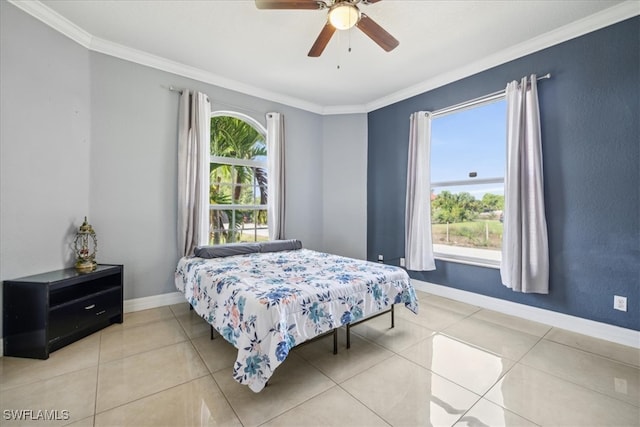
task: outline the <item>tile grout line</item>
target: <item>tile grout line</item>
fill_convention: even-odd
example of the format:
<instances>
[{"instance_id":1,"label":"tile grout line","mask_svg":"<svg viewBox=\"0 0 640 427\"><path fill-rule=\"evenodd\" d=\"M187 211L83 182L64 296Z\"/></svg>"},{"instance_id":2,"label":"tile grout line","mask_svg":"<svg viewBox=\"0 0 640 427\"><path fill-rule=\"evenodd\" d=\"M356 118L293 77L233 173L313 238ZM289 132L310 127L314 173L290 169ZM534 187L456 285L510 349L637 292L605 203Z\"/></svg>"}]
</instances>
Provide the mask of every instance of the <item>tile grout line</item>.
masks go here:
<instances>
[{"instance_id":1,"label":"tile grout line","mask_svg":"<svg viewBox=\"0 0 640 427\"><path fill-rule=\"evenodd\" d=\"M522 359L533 350L533 348L537 346L551 330L542 337L536 343L528 352L519 359L516 363L529 369L532 369L565 382L569 383L586 390L597 393L625 404L638 408L640 408L640 402L636 405L608 394L600 390L594 389L582 384L580 384L570 379L564 378L555 374L527 364L522 362ZM568 345L550 340L546 340L552 343L566 347L573 350L579 351L609 360L611 359ZM640 374L640 369L623 363L612 360L614 362L637 369Z\"/></svg>"},{"instance_id":2,"label":"tile grout line","mask_svg":"<svg viewBox=\"0 0 640 427\"><path fill-rule=\"evenodd\" d=\"M389 424L386 420L354 396L353 396L341 387L341 383L339 383L333 379L325 372L310 361L302 356L303 355L296 354L296 356L316 369L330 381L333 383L333 386L313 396L311 396L307 399L281 413L276 415L270 419L266 420L257 426L259 427L297 408L315 398L337 387L343 390L366 408L374 413L375 415L386 423ZM389 351L392 355L376 363L365 370L370 369L397 354L392 350L390 350L362 336L357 335L362 339L384 350ZM344 382L363 372L363 371L341 381ZM344 351L348 351L346 347ZM325 339L330 339L330 336Z\"/></svg>"},{"instance_id":3,"label":"tile grout line","mask_svg":"<svg viewBox=\"0 0 640 427\"><path fill-rule=\"evenodd\" d=\"M184 385L196 380L207 377L209 374L205 375L188 380L184 382L179 383L165 389L159 390L147 395L141 396L132 400L122 403L110 408L104 410L94 415L94 427L95 427L95 419L97 415L106 413L111 411L128 405L151 397L165 392Z\"/></svg>"},{"instance_id":4,"label":"tile grout line","mask_svg":"<svg viewBox=\"0 0 640 427\"><path fill-rule=\"evenodd\" d=\"M490 353L508 360L512 360L514 364L497 378L496 380L483 394L479 395L466 387L442 375L436 373L431 370L412 361L399 354L398 355L408 361L428 370L434 374L439 376L456 385L480 397L453 423L458 423L475 405L483 399L493 404L496 404L490 400L485 398L486 394L516 366L522 358L538 344L543 337L539 337L538 341L525 353L517 360L510 359L498 354L491 352ZM479 309L465 316L464 314L460 313L463 317L445 327L440 331L435 331L437 332L433 335L440 334L454 340L486 352L487 350L481 348L474 344L466 342L455 337L447 334L444 331L456 324L468 319L475 320L483 320L481 319L470 319L476 314L483 310L493 311L488 309L478 308ZM538 424L524 416L513 411L498 405L504 409L538 426ZM490 324L512 329L499 324L484 320ZM532 336L536 336L525 332L516 330L516 332L525 333ZM443 307L435 306L441 309L445 309ZM546 336L549 331L548 331L542 336ZM429 304L426 300L425 304ZM453 311L448 309L446 310Z\"/></svg>"},{"instance_id":5,"label":"tile grout line","mask_svg":"<svg viewBox=\"0 0 640 427\"><path fill-rule=\"evenodd\" d=\"M551 327L547 333L542 337L547 341L573 349L598 357L633 368L640 370L640 364L638 365L631 364L615 358L611 357L577 346L561 342L555 340L550 338L546 338L551 331L555 329L561 331L568 331L563 329L555 327ZM640 350L638 350L639 355L640 357ZM628 347L630 348L633 349L633 347ZM581 333L577 335L582 335ZM616 344L615 342L611 344Z\"/></svg>"},{"instance_id":6,"label":"tile grout line","mask_svg":"<svg viewBox=\"0 0 640 427\"><path fill-rule=\"evenodd\" d=\"M484 397L507 375L518 365L534 370L590 391L597 393L633 407L638 406L599 391L574 382L537 368L522 363L522 360L528 355L543 341L555 344L609 361L636 369L637 367L621 361L571 345L555 341L548 338L549 334L555 329L559 328L550 327L543 335L539 336L533 345L517 359L511 367L499 376L496 380L455 422L459 422L479 402L484 399L492 404L502 407L503 409L524 419L533 422L527 418L490 400ZM354 331L354 333L364 340L382 348L390 352L391 356L385 358L362 371L349 377L338 383L316 366L300 355L298 357L313 366L333 383L331 387L315 395L277 415L268 420L262 422L258 425L263 425L281 416L319 396L337 386L355 399L366 408L372 412L380 419L389 424L386 419L381 416L374 410L365 404L350 393L342 386L345 382L358 375L388 360L394 356L398 356L403 359L409 362L417 365L451 382L476 395L479 395L444 376L436 373L425 367L407 359L396 351L380 345L374 341L358 334ZM208 374L184 382L173 386L122 404L102 412L102 413L163 392L209 375L213 380L238 420L244 425L233 407L230 403L227 396L215 379L212 372L207 368ZM102 331L99 339L97 368L96 377L96 392L94 400L93 425L96 425L97 410L98 388L100 376L102 337ZM190 337L186 330L184 325L178 319L176 313L170 308L174 320L177 321L187 340L180 342L189 342L198 355L198 357L206 368L203 356L196 346L193 341L194 338L200 338L202 335L195 337ZM472 313L465 315L461 313L457 313L464 317L446 326L443 330L452 326L462 321L470 318L483 309L478 309ZM121 360L133 356L153 351L173 345L179 344L179 342L170 344L153 349L130 355L112 361ZM485 322L530 335L535 336L535 335L522 331L510 328L499 323L484 320ZM435 330L430 336L418 341L410 346L411 347L434 336L442 331ZM421 327L431 330L423 325L413 322L409 319L403 319ZM153 322L145 322L134 327L148 324ZM430 305L441 309L445 309L434 305ZM460 341L454 337L449 338ZM425 302L425 306L430 304Z\"/></svg>"},{"instance_id":7,"label":"tile grout line","mask_svg":"<svg viewBox=\"0 0 640 427\"><path fill-rule=\"evenodd\" d=\"M189 342L194 349L203 364L208 371L208 375L212 380L224 398L230 408L234 414L239 423L244 426L244 424L241 419L239 415L229 400L228 397L224 391L220 386L205 361L201 353L193 342L193 337L189 336L186 330L182 324L177 318L175 312L171 309L172 313L187 337ZM205 322L210 328L212 326ZM205 319L199 318L203 321Z\"/></svg>"},{"instance_id":8,"label":"tile grout line","mask_svg":"<svg viewBox=\"0 0 640 427\"><path fill-rule=\"evenodd\" d=\"M103 333L104 332L100 331L99 343L98 348L98 357L96 371L96 380L95 389L94 402L93 417L93 421L92 425L95 427L96 423L97 413L97 404L99 387L100 375L100 367L101 353ZM123 316L123 325L124 323L124 314Z\"/></svg>"},{"instance_id":9,"label":"tile grout line","mask_svg":"<svg viewBox=\"0 0 640 427\"><path fill-rule=\"evenodd\" d=\"M545 338L551 331L553 328L552 326L544 335L540 336L534 345L517 360L515 361L514 365L498 378L494 384L480 397L485 398L486 394L497 385L497 383L505 377L515 367L519 365L539 372L576 386L582 389L596 393L633 407L639 407L628 402L609 395L598 390L595 390L570 380L532 366L529 366L521 361L539 344L544 340L554 342ZM502 406L488 399L485 399L488 401L499 406L508 411L537 425L537 423L520 414ZM572 349L581 350L572 346L564 345ZM555 344L565 345L561 343L555 343Z\"/></svg>"},{"instance_id":10,"label":"tile grout line","mask_svg":"<svg viewBox=\"0 0 640 427\"><path fill-rule=\"evenodd\" d=\"M183 385L195 380L205 377L212 374L209 371L208 374L179 383L165 389L159 390L150 394L143 396L134 399L104 410L98 413L97 410L97 402L98 382L96 382L96 396L94 402L94 420L93 425L95 427L97 415L110 411L147 398ZM175 345L188 342L201 359L200 354L195 347L188 336L185 331L186 340L150 349L115 359L104 362L105 365L129 358L134 356L138 356L142 354L149 353ZM102 343L102 339L103 331L100 331L100 345L98 357L98 374L97 372L99 382L99 373L101 364L100 361L100 350ZM131 328L135 328L147 325L155 322L155 320L139 323ZM175 319L184 332L184 329L179 321L175 317L175 316L172 310L173 320ZM168 317L162 320L171 319ZM110 333L115 333L115 331L111 331ZM203 361L204 366L206 366Z\"/></svg>"},{"instance_id":11,"label":"tile grout line","mask_svg":"<svg viewBox=\"0 0 640 427\"><path fill-rule=\"evenodd\" d=\"M395 356L397 356L406 361L428 371L432 374L444 379L462 388L479 397L460 417L455 421L457 422L476 404L481 400L483 396L480 396L476 393L444 376L433 371L407 358L394 350L381 346L374 341L358 334L355 331L353 332L363 339L381 347L393 353L393 355L375 364L363 371L349 378L352 378L386 361ZM387 424L392 425L383 417L356 397L343 388L342 385L347 379L338 384L342 389L364 406L373 412ZM403 351L415 346L422 342L432 338L441 332L430 328L428 328L423 325L412 322L415 325L420 326L434 332L430 336L423 339L403 350ZM479 310L476 311L465 316L464 314L455 312L459 314L463 317L447 326L449 327L470 317ZM433 305L438 308L442 309L444 308Z\"/></svg>"},{"instance_id":12,"label":"tile grout line","mask_svg":"<svg viewBox=\"0 0 640 427\"><path fill-rule=\"evenodd\" d=\"M339 386L337 383L329 378L334 385L325 390L313 396L311 396L307 399L292 407L280 413L275 415L271 418L259 423L256 427L262 426L274 420L279 417L284 415L290 412L308 402L313 399L314 399L327 392Z\"/></svg>"},{"instance_id":13,"label":"tile grout line","mask_svg":"<svg viewBox=\"0 0 640 427\"><path fill-rule=\"evenodd\" d=\"M530 419L524 415L520 414L493 401L485 397L499 382L503 379L520 363L521 359L525 357L542 339L541 336L536 343L525 353L517 360L515 360L513 365L498 377L494 383L482 394L480 400L484 399L485 400L500 407L504 410L516 415L521 418L525 419L535 425L540 425L540 424ZM471 407L475 406L479 402L477 402Z\"/></svg>"},{"instance_id":14,"label":"tile grout line","mask_svg":"<svg viewBox=\"0 0 640 427\"><path fill-rule=\"evenodd\" d=\"M632 403L622 400L598 390L592 389L584 385L576 383L574 381L564 378L558 376L552 373L547 372L538 368L534 367L518 362L521 366L538 372L575 386L587 391L598 394L602 396L616 401L623 404L636 408L640 409L640 401L638 406Z\"/></svg>"},{"instance_id":15,"label":"tile grout line","mask_svg":"<svg viewBox=\"0 0 640 427\"><path fill-rule=\"evenodd\" d=\"M100 412L100 413L97 412L97 389L96 391L96 395L94 411L94 427L95 427L96 419L97 415L105 413L130 404L156 395L181 386L193 381L210 376L216 385L220 390L222 395L226 397L213 377L213 374L207 369L207 374L179 383L165 389L159 390L150 394L136 398ZM187 340L162 346L152 349L120 358L105 362L107 364L128 358L134 356L155 351L161 349L174 345L186 342L189 342L193 349L195 351L205 367L207 366L199 352L184 329L181 323L175 317L175 313L172 312L173 318L177 321L181 328L185 333ZM153 321L148 321L135 326L136 327L153 323ZM231 405L229 405L236 416L235 411ZM100 362L98 368L99 371Z\"/></svg>"},{"instance_id":16,"label":"tile grout line","mask_svg":"<svg viewBox=\"0 0 640 427\"><path fill-rule=\"evenodd\" d=\"M422 366L406 358L395 350L383 346L371 339L359 334L354 329L353 333L362 339L372 344L380 347L392 353L392 355L374 364L363 371L348 378L337 384L344 391L366 408L374 413L379 418L390 426L393 426L393 424L372 408L345 389L342 385L349 380L389 360L395 356L397 356L404 360L443 378L457 385L459 385L447 378L437 374L429 369ZM409 348L418 344L431 338L439 332L420 324L411 321L407 319L404 319L416 325L433 332L431 335L420 340L416 343L408 347ZM465 316L461 313L455 313L460 315ZM467 318L463 317L460 321Z\"/></svg>"},{"instance_id":17,"label":"tile grout line","mask_svg":"<svg viewBox=\"0 0 640 427\"><path fill-rule=\"evenodd\" d=\"M361 401L347 390L340 384L338 384L338 388L339 387L346 393L353 398L370 411L374 414L380 419L384 422L391 427L393 427L393 424L380 414L373 409L368 406L363 402Z\"/></svg>"},{"instance_id":18,"label":"tile grout line","mask_svg":"<svg viewBox=\"0 0 640 427\"><path fill-rule=\"evenodd\" d=\"M458 421L460 421L479 401L483 399L502 408L504 410L516 415L521 418L525 419L535 425L541 425L536 422L523 415L518 413L499 404L485 397L501 380L505 378L507 374L511 372L515 366L517 366L520 362L546 335L550 331L548 331L542 336L538 337L538 339L518 360L508 359L514 361L514 364L497 378L495 382L481 395L479 400L472 405ZM526 332L521 331L517 331L517 332L535 336ZM493 324L493 322L487 322ZM504 327L510 329L512 328ZM499 355L501 357L505 356Z\"/></svg>"}]
</instances>

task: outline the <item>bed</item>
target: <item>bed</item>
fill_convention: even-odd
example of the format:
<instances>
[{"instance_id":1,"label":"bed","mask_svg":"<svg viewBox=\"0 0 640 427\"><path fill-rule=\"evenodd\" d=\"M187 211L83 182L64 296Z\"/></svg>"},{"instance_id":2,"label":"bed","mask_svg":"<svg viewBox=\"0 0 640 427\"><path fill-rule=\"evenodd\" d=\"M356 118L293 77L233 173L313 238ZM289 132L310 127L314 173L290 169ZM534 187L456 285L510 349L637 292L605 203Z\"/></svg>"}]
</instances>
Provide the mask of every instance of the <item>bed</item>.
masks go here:
<instances>
[{"instance_id":1,"label":"bed","mask_svg":"<svg viewBox=\"0 0 640 427\"><path fill-rule=\"evenodd\" d=\"M230 255L203 258L199 256L184 257L179 260L175 274L175 284L198 315L208 322L226 340L239 349L233 370L233 379L256 392L261 391L275 370L285 359L293 347L324 334L333 333L335 346L337 328L356 323L390 309L400 302L416 314L418 309L417 298L406 271L397 267L354 259L305 249L280 250L289 246L271 242L272 246L257 243L247 252L232 250Z\"/></svg>"}]
</instances>

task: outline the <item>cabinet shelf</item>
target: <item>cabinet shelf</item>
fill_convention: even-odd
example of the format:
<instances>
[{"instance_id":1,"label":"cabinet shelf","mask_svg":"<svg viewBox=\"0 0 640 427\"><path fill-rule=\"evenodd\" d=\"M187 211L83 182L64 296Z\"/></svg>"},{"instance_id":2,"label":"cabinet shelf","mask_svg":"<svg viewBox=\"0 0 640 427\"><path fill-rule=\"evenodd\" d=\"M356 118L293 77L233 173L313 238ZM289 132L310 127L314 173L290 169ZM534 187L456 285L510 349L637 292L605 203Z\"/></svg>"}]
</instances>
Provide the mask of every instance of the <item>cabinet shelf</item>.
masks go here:
<instances>
[{"instance_id":1,"label":"cabinet shelf","mask_svg":"<svg viewBox=\"0 0 640 427\"><path fill-rule=\"evenodd\" d=\"M114 323L123 323L123 265L99 265L93 272L81 273L72 268L45 273L13 280L3 281L3 328L4 356L12 356L45 359L49 357L49 353Z\"/></svg>"}]
</instances>

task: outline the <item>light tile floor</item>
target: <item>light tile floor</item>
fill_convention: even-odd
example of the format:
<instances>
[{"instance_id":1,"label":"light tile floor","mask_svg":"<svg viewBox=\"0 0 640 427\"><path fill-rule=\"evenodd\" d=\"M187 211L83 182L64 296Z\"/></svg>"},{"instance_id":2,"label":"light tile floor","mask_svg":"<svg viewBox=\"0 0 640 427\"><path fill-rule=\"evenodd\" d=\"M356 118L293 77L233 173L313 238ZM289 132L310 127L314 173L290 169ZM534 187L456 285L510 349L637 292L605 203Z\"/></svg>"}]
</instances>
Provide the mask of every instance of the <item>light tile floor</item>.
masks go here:
<instances>
[{"instance_id":1,"label":"light tile floor","mask_svg":"<svg viewBox=\"0 0 640 427\"><path fill-rule=\"evenodd\" d=\"M267 388L257 394L231 379L235 349L218 336L211 342L208 325L183 304L126 314L123 325L114 325L53 353L47 361L0 357L0 425L153 426L477 426L640 426L640 350L610 343L420 292L420 315L415 315L400 306L396 311L396 328L390 329L389 318L385 315L353 328L352 349L345 349L345 332L341 330L338 355L332 355L332 337L296 348L274 374ZM58 420L42 421L45 410L54 415ZM19 421L11 418L19 413L33 419Z\"/></svg>"}]
</instances>

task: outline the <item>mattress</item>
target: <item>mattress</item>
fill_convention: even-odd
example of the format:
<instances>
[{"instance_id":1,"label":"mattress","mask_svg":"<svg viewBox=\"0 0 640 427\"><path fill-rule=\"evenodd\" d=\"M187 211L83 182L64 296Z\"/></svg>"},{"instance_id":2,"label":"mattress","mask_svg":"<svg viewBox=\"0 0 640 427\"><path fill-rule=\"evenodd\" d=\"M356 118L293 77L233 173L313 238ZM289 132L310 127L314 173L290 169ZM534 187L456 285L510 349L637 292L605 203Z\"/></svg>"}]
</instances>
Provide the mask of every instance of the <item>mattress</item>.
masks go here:
<instances>
[{"instance_id":1,"label":"mattress","mask_svg":"<svg viewBox=\"0 0 640 427\"><path fill-rule=\"evenodd\" d=\"M285 359L293 347L326 332L390 308L392 304L403 304L410 310L417 314L418 304L415 291L405 270L397 267L339 256L306 249L287 251L249 254L209 259L194 257L183 257L178 263L175 274L175 285L197 313L217 330L224 338L239 350L233 369L234 379L255 392L261 391L275 370Z\"/></svg>"}]
</instances>

